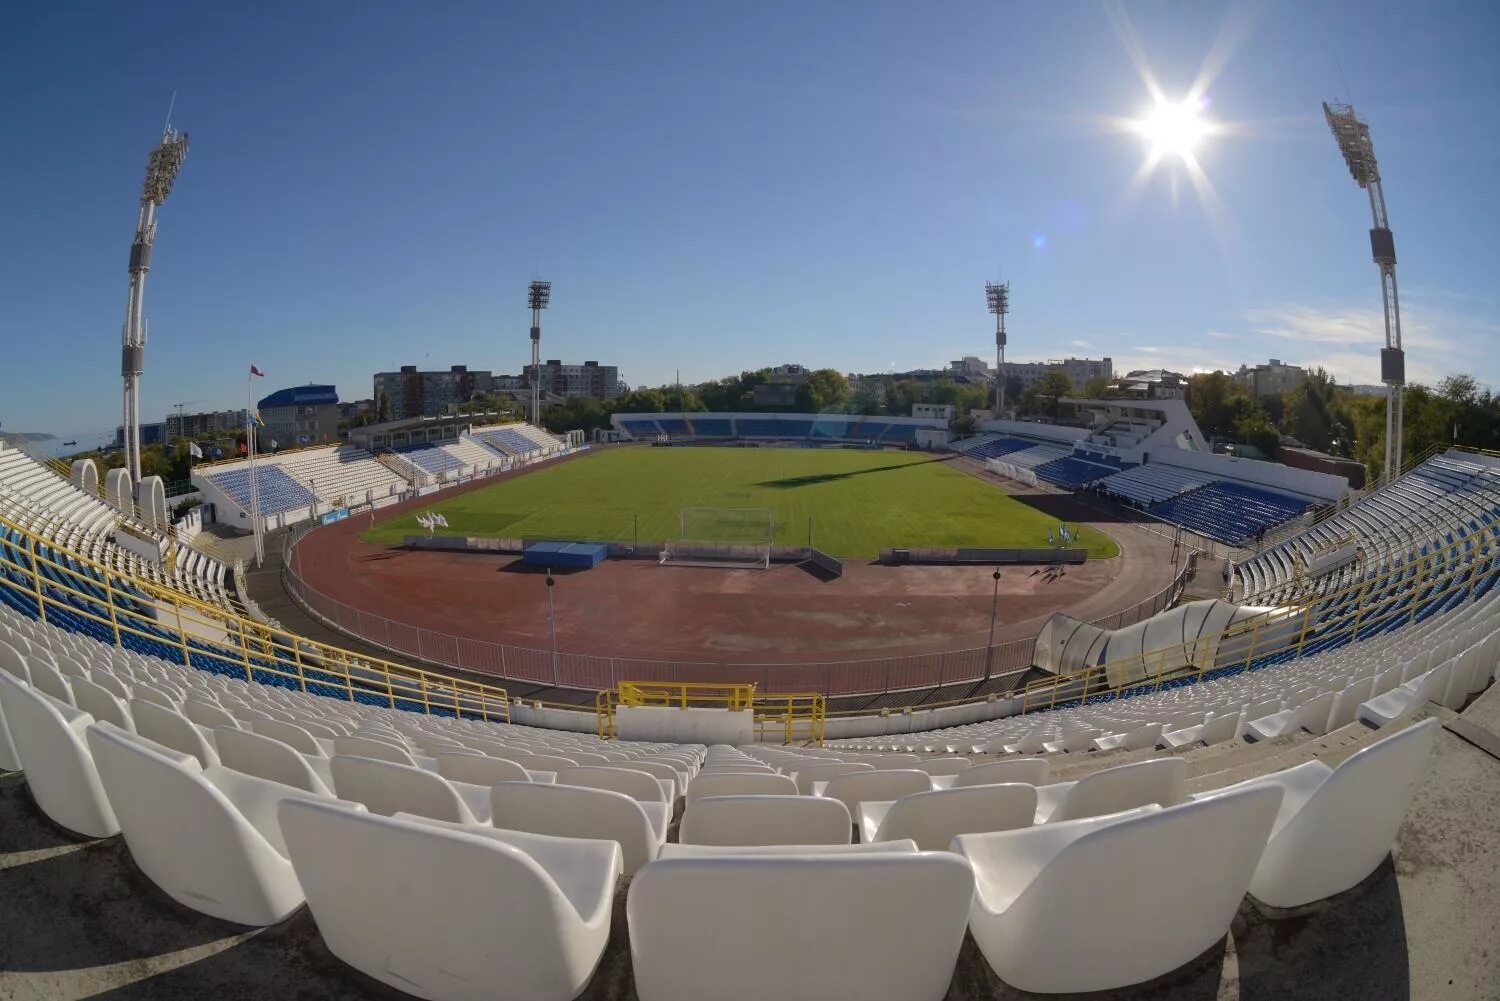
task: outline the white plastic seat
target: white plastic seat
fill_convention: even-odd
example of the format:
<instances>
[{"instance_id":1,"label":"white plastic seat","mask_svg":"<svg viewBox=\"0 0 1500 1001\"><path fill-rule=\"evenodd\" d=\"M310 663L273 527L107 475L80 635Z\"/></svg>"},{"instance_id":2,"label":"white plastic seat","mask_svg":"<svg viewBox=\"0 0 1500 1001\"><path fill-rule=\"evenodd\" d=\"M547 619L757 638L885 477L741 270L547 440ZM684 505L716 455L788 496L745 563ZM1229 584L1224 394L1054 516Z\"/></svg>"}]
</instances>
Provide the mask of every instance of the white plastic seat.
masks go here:
<instances>
[{"instance_id":1,"label":"white plastic seat","mask_svg":"<svg viewBox=\"0 0 1500 1001\"><path fill-rule=\"evenodd\" d=\"M986 748L986 753L993 753L997 750L1007 754L1029 754L1042 752L1048 741L1052 739L1052 732L1044 728L1039 728L1023 736L1019 741L1009 742L1003 742L991 741ZM1000 747L995 747L998 742Z\"/></svg>"},{"instance_id":2,"label":"white plastic seat","mask_svg":"<svg viewBox=\"0 0 1500 1001\"><path fill-rule=\"evenodd\" d=\"M176 692L165 687L163 683L137 681L132 687L132 699L148 702L179 713L181 700Z\"/></svg>"},{"instance_id":3,"label":"white plastic seat","mask_svg":"<svg viewBox=\"0 0 1500 1001\"><path fill-rule=\"evenodd\" d=\"M1155 746L1161 735L1164 725L1160 722L1153 722L1127 731L1096 738L1091 743L1095 750L1107 750L1118 749L1129 751L1149 748Z\"/></svg>"},{"instance_id":4,"label":"white plastic seat","mask_svg":"<svg viewBox=\"0 0 1500 1001\"><path fill-rule=\"evenodd\" d=\"M215 742L221 765L232 770L314 793L333 796L330 786L304 756L290 746L270 737L248 730L226 727L214 730Z\"/></svg>"},{"instance_id":5,"label":"white plastic seat","mask_svg":"<svg viewBox=\"0 0 1500 1001\"><path fill-rule=\"evenodd\" d=\"M466 791L433 772L396 762L350 755L335 755L330 763L335 792L339 797L364 804L371 813L387 817L402 812L463 824L475 824L489 819L484 809L488 797L478 790L468 796L461 794Z\"/></svg>"},{"instance_id":6,"label":"white plastic seat","mask_svg":"<svg viewBox=\"0 0 1500 1001\"><path fill-rule=\"evenodd\" d=\"M939 1001L947 993L962 942L975 879L967 863L950 853L741 854L736 856L665 858L645 867L632 881L626 905L636 992L641 1001L763 1001L767 998L856 999L863 1001ZM921 914L921 921L890 920L904 914Z\"/></svg>"},{"instance_id":7,"label":"white plastic seat","mask_svg":"<svg viewBox=\"0 0 1500 1001\"><path fill-rule=\"evenodd\" d=\"M75 706L82 711L90 714L98 722L109 722L129 732L134 732L134 725L125 702L114 695L111 691L95 682L90 678L75 678L71 680L71 685Z\"/></svg>"},{"instance_id":8,"label":"white plastic seat","mask_svg":"<svg viewBox=\"0 0 1500 1001\"><path fill-rule=\"evenodd\" d=\"M1058 783L1040 787L1035 818L1037 824L1079 819L1110 814L1153 803L1163 806L1171 806L1181 802L1188 771L1187 762L1181 757L1169 757L1128 764L1100 770L1073 782Z\"/></svg>"},{"instance_id":9,"label":"white plastic seat","mask_svg":"<svg viewBox=\"0 0 1500 1001\"><path fill-rule=\"evenodd\" d=\"M664 839L655 829L641 804L623 793L582 787L524 782L497 783L490 788L491 822L498 829L522 831L559 837L610 840L620 844L625 874L633 874L658 854Z\"/></svg>"},{"instance_id":10,"label":"white plastic seat","mask_svg":"<svg viewBox=\"0 0 1500 1001\"><path fill-rule=\"evenodd\" d=\"M1293 708L1288 708L1266 717L1248 721L1245 731L1259 740L1269 740L1284 734L1294 734L1304 729L1316 735L1327 733L1327 723L1338 693L1326 692L1310 699Z\"/></svg>"},{"instance_id":11,"label":"white plastic seat","mask_svg":"<svg viewBox=\"0 0 1500 1001\"><path fill-rule=\"evenodd\" d=\"M1102 731L1094 728L1073 731L1056 740L1045 742L1042 749L1048 753L1071 753L1090 750L1094 740L1102 736Z\"/></svg>"},{"instance_id":12,"label":"white plastic seat","mask_svg":"<svg viewBox=\"0 0 1500 1001\"><path fill-rule=\"evenodd\" d=\"M221 707L190 697L183 702L179 710L183 716L196 725L210 729L227 728L239 728L239 723L233 716Z\"/></svg>"},{"instance_id":13,"label":"white plastic seat","mask_svg":"<svg viewBox=\"0 0 1500 1001\"><path fill-rule=\"evenodd\" d=\"M98 686L107 690L123 703L128 703L131 696L130 689L114 675L106 670L97 669L89 674L90 679Z\"/></svg>"},{"instance_id":14,"label":"white plastic seat","mask_svg":"<svg viewBox=\"0 0 1500 1001\"><path fill-rule=\"evenodd\" d=\"M53 664L34 656L28 664L31 684L37 690L69 705L74 705L70 681Z\"/></svg>"},{"instance_id":15,"label":"white plastic seat","mask_svg":"<svg viewBox=\"0 0 1500 1001\"><path fill-rule=\"evenodd\" d=\"M290 862L205 775L197 758L134 736L111 724L101 723L88 728L87 741L134 861L157 886L185 907L222 919L256 927L280 923L304 902L302 892ZM299 795L302 791L280 786L287 796Z\"/></svg>"},{"instance_id":16,"label":"white plastic seat","mask_svg":"<svg viewBox=\"0 0 1500 1001\"><path fill-rule=\"evenodd\" d=\"M556 784L616 792L629 796L638 803L650 822L659 842L665 843L673 809L673 803L659 780L646 774L607 766L586 765L566 767L555 773Z\"/></svg>"},{"instance_id":17,"label":"white plastic seat","mask_svg":"<svg viewBox=\"0 0 1500 1001\"><path fill-rule=\"evenodd\" d=\"M1228 787L1234 790L1264 787L1279 788L1284 794L1269 840L1249 887L1250 894L1272 907L1292 908L1351 889L1375 870L1386 856L1397 835L1437 735L1440 723L1431 717L1368 746L1332 769L1316 760Z\"/></svg>"},{"instance_id":18,"label":"white plastic seat","mask_svg":"<svg viewBox=\"0 0 1500 1001\"><path fill-rule=\"evenodd\" d=\"M643 803L667 803L670 796L656 777L640 772L611 765L580 765L560 769L555 776L558 784L604 789L623 793Z\"/></svg>"},{"instance_id":19,"label":"white plastic seat","mask_svg":"<svg viewBox=\"0 0 1500 1001\"><path fill-rule=\"evenodd\" d=\"M681 798L685 794L686 783L676 769L666 763L627 758L615 762L614 766L644 773L672 784L672 799Z\"/></svg>"},{"instance_id":20,"label":"white plastic seat","mask_svg":"<svg viewBox=\"0 0 1500 1001\"><path fill-rule=\"evenodd\" d=\"M851 817L857 817L860 803L864 801L888 801L923 792L932 791L931 778L924 772L913 769L850 773L833 777L823 786L821 796L839 800L849 809Z\"/></svg>"},{"instance_id":21,"label":"white plastic seat","mask_svg":"<svg viewBox=\"0 0 1500 1001\"><path fill-rule=\"evenodd\" d=\"M813 797L774 795L707 796L694 801L683 815L678 837L679 843L719 846L803 845L848 845L851 841L852 819L846 806L838 800Z\"/></svg>"},{"instance_id":22,"label":"white plastic seat","mask_svg":"<svg viewBox=\"0 0 1500 1001\"><path fill-rule=\"evenodd\" d=\"M9 673L0 673L0 711L4 714L11 739L32 796L40 809L54 822L85 837L101 838L115 835L120 829L84 740L85 731L95 720L88 714L37 691Z\"/></svg>"},{"instance_id":23,"label":"white plastic seat","mask_svg":"<svg viewBox=\"0 0 1500 1001\"><path fill-rule=\"evenodd\" d=\"M437 755L437 774L450 781L488 787L500 782L515 781L525 782L532 781L532 777L523 766L512 760L492 757L475 752L464 753L444 752Z\"/></svg>"},{"instance_id":24,"label":"white plastic seat","mask_svg":"<svg viewBox=\"0 0 1500 1001\"><path fill-rule=\"evenodd\" d=\"M355 735L333 737L334 754L369 758L416 767L417 761L408 748L393 742L368 736Z\"/></svg>"},{"instance_id":25,"label":"white plastic seat","mask_svg":"<svg viewBox=\"0 0 1500 1001\"><path fill-rule=\"evenodd\" d=\"M1385 726L1429 702L1441 700L1446 692L1453 663L1448 661L1395 689L1360 704L1358 718L1376 727Z\"/></svg>"},{"instance_id":26,"label":"white plastic seat","mask_svg":"<svg viewBox=\"0 0 1500 1001\"><path fill-rule=\"evenodd\" d=\"M1046 783L1050 770L1048 760L1041 757L980 763L956 776L951 788L962 788L981 785L1022 782L1038 786Z\"/></svg>"},{"instance_id":27,"label":"white plastic seat","mask_svg":"<svg viewBox=\"0 0 1500 1001\"><path fill-rule=\"evenodd\" d=\"M1143 982L1168 972L1197 957L1226 934L1245 893L1273 823L1280 796L1274 788L1233 791L1166 809L1150 806L1122 815L1103 816L996 833L961 835L953 847L973 863L977 881L968 926L990 966L1001 979L1018 990L1047 993L1106 990Z\"/></svg>"},{"instance_id":28,"label":"white plastic seat","mask_svg":"<svg viewBox=\"0 0 1500 1001\"><path fill-rule=\"evenodd\" d=\"M909 767L926 772L929 776L956 776L971 768L972 764L968 759L959 757L940 757L920 760Z\"/></svg>"},{"instance_id":29,"label":"white plastic seat","mask_svg":"<svg viewBox=\"0 0 1500 1001\"><path fill-rule=\"evenodd\" d=\"M894 801L865 801L860 804L857 817L863 842L913 840L923 851L946 851L955 837L961 834L1003 831L1032 825L1037 803L1037 787L1022 783L981 785L913 794Z\"/></svg>"},{"instance_id":30,"label":"white plastic seat","mask_svg":"<svg viewBox=\"0 0 1500 1001\"><path fill-rule=\"evenodd\" d=\"M576 766L577 762L573 758L554 755L536 754L525 752L513 752L506 757L520 764L529 771L556 772L564 768Z\"/></svg>"},{"instance_id":31,"label":"white plastic seat","mask_svg":"<svg viewBox=\"0 0 1500 1001\"><path fill-rule=\"evenodd\" d=\"M298 752L318 757L326 757L325 749L306 725L289 723L281 720L271 719L257 720L250 721L250 729L255 733L274 739L290 746Z\"/></svg>"},{"instance_id":32,"label":"white plastic seat","mask_svg":"<svg viewBox=\"0 0 1500 1001\"><path fill-rule=\"evenodd\" d=\"M874 771L873 765L863 762L823 762L817 763L800 764L793 769L792 777L796 783L798 794L805 796L813 795L814 782L825 781L837 775L863 771Z\"/></svg>"},{"instance_id":33,"label":"white plastic seat","mask_svg":"<svg viewBox=\"0 0 1500 1001\"><path fill-rule=\"evenodd\" d=\"M708 796L745 795L797 795L797 783L789 777L767 770L759 774L730 773L712 774L702 770L687 786L686 799L689 806L696 800Z\"/></svg>"},{"instance_id":34,"label":"white plastic seat","mask_svg":"<svg viewBox=\"0 0 1500 1001\"><path fill-rule=\"evenodd\" d=\"M1359 705L1372 697L1371 692L1375 680L1373 676L1368 676L1352 682L1336 694L1326 725L1328 733L1355 722Z\"/></svg>"},{"instance_id":35,"label":"white plastic seat","mask_svg":"<svg viewBox=\"0 0 1500 1001\"><path fill-rule=\"evenodd\" d=\"M193 755L205 769L219 763L217 752L195 725L175 709L139 699L132 699L129 705L130 714L137 734L151 741L181 752Z\"/></svg>"},{"instance_id":36,"label":"white plastic seat","mask_svg":"<svg viewBox=\"0 0 1500 1001\"><path fill-rule=\"evenodd\" d=\"M323 804L288 802L281 809L281 821L290 854L323 941L338 959L393 988L434 1001L489 1001L499 994L531 1001L571 1001L584 991L609 940L614 886L621 867L619 847L605 842L541 837L479 827L458 829L426 820L378 817Z\"/></svg>"}]
</instances>

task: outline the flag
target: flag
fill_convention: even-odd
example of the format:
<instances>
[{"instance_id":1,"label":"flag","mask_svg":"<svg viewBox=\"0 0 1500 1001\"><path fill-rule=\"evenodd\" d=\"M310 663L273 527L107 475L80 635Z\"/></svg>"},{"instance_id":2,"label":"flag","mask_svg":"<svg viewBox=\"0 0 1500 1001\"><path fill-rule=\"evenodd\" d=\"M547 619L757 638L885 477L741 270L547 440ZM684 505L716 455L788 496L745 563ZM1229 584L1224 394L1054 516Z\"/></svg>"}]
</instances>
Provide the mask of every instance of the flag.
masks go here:
<instances>
[{"instance_id":1,"label":"flag","mask_svg":"<svg viewBox=\"0 0 1500 1001\"><path fill-rule=\"evenodd\" d=\"M256 377L264 377L264 373L253 364L250 365L250 375Z\"/></svg>"},{"instance_id":2,"label":"flag","mask_svg":"<svg viewBox=\"0 0 1500 1001\"><path fill-rule=\"evenodd\" d=\"M278 442L273 438L270 443L270 448L274 451L279 447Z\"/></svg>"},{"instance_id":3,"label":"flag","mask_svg":"<svg viewBox=\"0 0 1500 1001\"><path fill-rule=\"evenodd\" d=\"M203 459L204 455L199 445L195 442L189 442L189 456L195 459Z\"/></svg>"},{"instance_id":4,"label":"flag","mask_svg":"<svg viewBox=\"0 0 1500 1001\"><path fill-rule=\"evenodd\" d=\"M212 453L215 459L222 458L223 454L222 449L216 446L215 446Z\"/></svg>"},{"instance_id":5,"label":"flag","mask_svg":"<svg viewBox=\"0 0 1500 1001\"><path fill-rule=\"evenodd\" d=\"M1049 545L1056 545L1056 543L1053 532L1050 528L1048 531L1048 539Z\"/></svg>"},{"instance_id":6,"label":"flag","mask_svg":"<svg viewBox=\"0 0 1500 1001\"><path fill-rule=\"evenodd\" d=\"M436 513L433 517L436 524L440 527L448 528L449 527L445 516Z\"/></svg>"},{"instance_id":7,"label":"flag","mask_svg":"<svg viewBox=\"0 0 1500 1001\"><path fill-rule=\"evenodd\" d=\"M248 452L247 444L241 442L238 447L241 454L244 454Z\"/></svg>"},{"instance_id":8,"label":"flag","mask_svg":"<svg viewBox=\"0 0 1500 1001\"><path fill-rule=\"evenodd\" d=\"M307 444L309 440L308 436L304 435L298 436L298 444Z\"/></svg>"},{"instance_id":9,"label":"flag","mask_svg":"<svg viewBox=\"0 0 1500 1001\"><path fill-rule=\"evenodd\" d=\"M265 425L257 409L252 411L252 419L255 426L264 429Z\"/></svg>"}]
</instances>

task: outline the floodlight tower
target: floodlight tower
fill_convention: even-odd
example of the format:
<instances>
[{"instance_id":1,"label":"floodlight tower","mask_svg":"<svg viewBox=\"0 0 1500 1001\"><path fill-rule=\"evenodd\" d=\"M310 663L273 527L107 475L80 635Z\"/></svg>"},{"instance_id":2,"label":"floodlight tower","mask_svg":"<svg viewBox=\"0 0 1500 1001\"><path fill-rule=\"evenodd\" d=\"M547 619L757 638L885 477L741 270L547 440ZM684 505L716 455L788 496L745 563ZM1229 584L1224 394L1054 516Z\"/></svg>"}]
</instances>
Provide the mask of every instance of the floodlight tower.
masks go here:
<instances>
[{"instance_id":1,"label":"floodlight tower","mask_svg":"<svg viewBox=\"0 0 1500 1001\"><path fill-rule=\"evenodd\" d=\"M1387 407L1384 475L1388 478L1400 474L1402 461L1404 364L1395 268L1396 260L1393 235L1389 227L1381 180L1367 123L1359 117L1350 105L1323 102L1325 117L1353 178L1368 194L1373 220L1370 236L1372 255L1381 275L1386 342L1381 354L1381 378L1387 389Z\"/></svg>"},{"instance_id":2,"label":"floodlight tower","mask_svg":"<svg viewBox=\"0 0 1500 1001\"><path fill-rule=\"evenodd\" d=\"M986 293L988 310L996 316L996 335L997 356L996 379L996 419L1003 419L1005 392L1005 351L1007 340L1005 325L1005 318L1009 311L1009 283L994 283L986 282Z\"/></svg>"},{"instance_id":3,"label":"floodlight tower","mask_svg":"<svg viewBox=\"0 0 1500 1001\"><path fill-rule=\"evenodd\" d=\"M533 425L540 426L540 363L541 311L547 308L550 302L550 281L533 280L529 286L529 303L532 313L530 333L532 352L532 406L531 421Z\"/></svg>"},{"instance_id":4,"label":"floodlight tower","mask_svg":"<svg viewBox=\"0 0 1500 1001\"><path fill-rule=\"evenodd\" d=\"M123 415L125 468L129 471L133 485L139 484L141 476L141 454L139 420L139 388L146 336L143 308L144 287L156 231L155 210L166 201L187 153L188 135L173 128L169 121L158 145L149 155L139 207L136 231L129 258L129 286L126 317L122 339Z\"/></svg>"}]
</instances>

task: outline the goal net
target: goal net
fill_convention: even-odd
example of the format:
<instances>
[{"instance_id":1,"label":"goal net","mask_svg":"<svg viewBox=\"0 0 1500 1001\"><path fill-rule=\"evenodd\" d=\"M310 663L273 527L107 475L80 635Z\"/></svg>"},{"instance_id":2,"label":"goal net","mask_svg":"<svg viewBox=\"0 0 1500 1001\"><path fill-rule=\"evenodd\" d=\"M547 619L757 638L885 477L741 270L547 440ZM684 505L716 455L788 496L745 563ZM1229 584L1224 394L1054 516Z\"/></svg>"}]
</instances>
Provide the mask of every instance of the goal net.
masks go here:
<instances>
[{"instance_id":1,"label":"goal net","mask_svg":"<svg viewBox=\"0 0 1500 1001\"><path fill-rule=\"evenodd\" d=\"M775 527L774 513L771 509L699 507L681 509L679 516L679 537L665 541L659 559L660 565L710 566L736 568L765 569L769 567Z\"/></svg>"}]
</instances>

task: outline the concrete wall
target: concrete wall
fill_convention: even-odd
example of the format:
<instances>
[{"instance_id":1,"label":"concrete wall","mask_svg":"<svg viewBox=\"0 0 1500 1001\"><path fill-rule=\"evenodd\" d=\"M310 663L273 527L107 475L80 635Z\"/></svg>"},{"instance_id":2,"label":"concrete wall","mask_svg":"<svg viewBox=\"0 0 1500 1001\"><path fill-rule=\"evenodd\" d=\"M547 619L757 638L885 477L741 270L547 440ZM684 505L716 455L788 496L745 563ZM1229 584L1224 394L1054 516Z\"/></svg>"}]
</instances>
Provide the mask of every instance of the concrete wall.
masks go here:
<instances>
[{"instance_id":1,"label":"concrete wall","mask_svg":"<svg viewBox=\"0 0 1500 1001\"><path fill-rule=\"evenodd\" d=\"M1011 434L1068 444L1086 438L1090 433L1089 429L1028 422L995 419L978 422L979 429L988 432L1003 434Z\"/></svg>"},{"instance_id":2,"label":"concrete wall","mask_svg":"<svg viewBox=\"0 0 1500 1001\"><path fill-rule=\"evenodd\" d=\"M742 745L754 742L753 711L706 708L686 708L620 705L615 709L616 733L620 739L659 742Z\"/></svg>"},{"instance_id":3,"label":"concrete wall","mask_svg":"<svg viewBox=\"0 0 1500 1001\"><path fill-rule=\"evenodd\" d=\"M1325 500L1334 500L1349 490L1347 481L1338 476L1290 467L1275 463L1204 452L1195 452L1178 449L1165 449L1148 453L1150 461L1191 469L1280 491Z\"/></svg>"}]
</instances>

